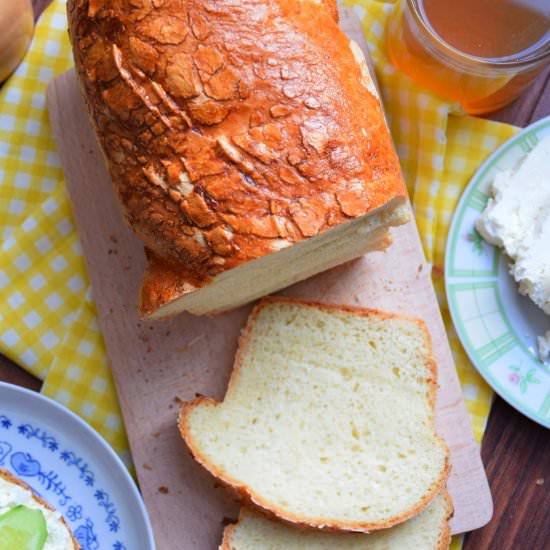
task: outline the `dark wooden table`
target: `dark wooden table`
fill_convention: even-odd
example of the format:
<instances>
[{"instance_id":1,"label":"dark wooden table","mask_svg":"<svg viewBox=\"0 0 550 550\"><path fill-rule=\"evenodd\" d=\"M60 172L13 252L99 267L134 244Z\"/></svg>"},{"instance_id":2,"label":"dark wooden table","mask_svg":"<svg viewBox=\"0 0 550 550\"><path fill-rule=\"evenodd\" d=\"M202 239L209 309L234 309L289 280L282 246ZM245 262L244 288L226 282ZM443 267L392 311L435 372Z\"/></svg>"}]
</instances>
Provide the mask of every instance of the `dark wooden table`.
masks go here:
<instances>
[{"instance_id":1,"label":"dark wooden table","mask_svg":"<svg viewBox=\"0 0 550 550\"><path fill-rule=\"evenodd\" d=\"M497 396L493 405L482 447L482 455L492 490L495 506L495 512L492 521L485 527L467 535L463 550L550 550L550 432L524 417ZM550 66L519 100L501 111L491 114L489 118L523 126L550 114ZM0 380L39 390L41 385L40 381L25 372L0 354ZM33 0L37 15L51 0Z\"/></svg>"}]
</instances>

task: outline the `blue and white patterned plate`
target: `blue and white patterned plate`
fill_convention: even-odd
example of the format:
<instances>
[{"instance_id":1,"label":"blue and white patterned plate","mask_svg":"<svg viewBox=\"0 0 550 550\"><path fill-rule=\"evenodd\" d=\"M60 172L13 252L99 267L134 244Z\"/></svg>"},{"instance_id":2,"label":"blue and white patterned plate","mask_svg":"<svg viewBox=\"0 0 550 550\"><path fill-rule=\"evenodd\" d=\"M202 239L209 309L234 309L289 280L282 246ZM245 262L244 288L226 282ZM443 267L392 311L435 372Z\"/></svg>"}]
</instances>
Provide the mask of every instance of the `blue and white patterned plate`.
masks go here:
<instances>
[{"instance_id":1,"label":"blue and white patterned plate","mask_svg":"<svg viewBox=\"0 0 550 550\"><path fill-rule=\"evenodd\" d=\"M102 438L86 423L70 411L53 401L37 393L10 384L0 383L0 467L7 469L26 482L41 496L63 514L83 550L154 550L155 546L151 527L143 502L135 484L120 459Z\"/></svg>"},{"instance_id":2,"label":"blue and white patterned plate","mask_svg":"<svg viewBox=\"0 0 550 550\"><path fill-rule=\"evenodd\" d=\"M550 116L525 128L496 151L479 169L467 187L456 209L447 242L445 268L445 283L450 312L458 335L469 357L480 373L498 394L519 411L544 426L550 428L550 368L541 363L537 356L536 336L545 334L550 328L550 318L528 298L519 294L517 285L508 271L509 260L498 249L485 242L475 228L475 223L488 202L488 188L498 169L514 168L542 137L550 134Z\"/></svg>"}]
</instances>

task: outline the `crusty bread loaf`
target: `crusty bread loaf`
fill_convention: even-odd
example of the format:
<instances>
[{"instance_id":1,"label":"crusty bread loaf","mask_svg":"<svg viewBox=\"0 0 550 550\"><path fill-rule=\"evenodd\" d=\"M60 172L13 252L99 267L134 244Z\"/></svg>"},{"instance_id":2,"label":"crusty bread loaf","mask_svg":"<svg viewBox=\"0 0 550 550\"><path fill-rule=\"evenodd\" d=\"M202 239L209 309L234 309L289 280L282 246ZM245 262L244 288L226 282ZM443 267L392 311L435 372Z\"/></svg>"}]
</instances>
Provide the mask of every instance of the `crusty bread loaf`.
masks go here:
<instances>
[{"instance_id":1,"label":"crusty bread loaf","mask_svg":"<svg viewBox=\"0 0 550 550\"><path fill-rule=\"evenodd\" d=\"M7 470L0 468L0 516L9 510L8 506L12 500L16 500L18 504L23 504L30 508L42 510L48 531L48 537L46 541L46 548L54 547L60 550L80 550L80 546L73 535L60 512L55 511L55 509L39 496L35 494L30 486ZM55 533L51 533L52 529ZM8 494L7 487L10 493Z\"/></svg>"},{"instance_id":2,"label":"crusty bread loaf","mask_svg":"<svg viewBox=\"0 0 550 550\"><path fill-rule=\"evenodd\" d=\"M405 191L396 154L360 50L338 28L335 0L68 0L69 27L77 72L110 173L129 225L145 243L151 265L141 292L142 315L159 318L187 310L197 313L210 313L234 307L389 243L386 230L407 220Z\"/></svg>"},{"instance_id":3,"label":"crusty bread loaf","mask_svg":"<svg viewBox=\"0 0 550 550\"><path fill-rule=\"evenodd\" d=\"M220 403L203 396L182 405L179 420L180 431L195 459L214 475L256 506L288 522L332 530L369 531L390 527L419 513L441 490L449 471L447 446L434 432L434 407L436 387L436 366L432 357L430 339L424 324L420 321L376 311L315 304L280 298L263 300L253 311L241 338L234 369L224 401Z\"/></svg>"},{"instance_id":4,"label":"crusty bread loaf","mask_svg":"<svg viewBox=\"0 0 550 550\"><path fill-rule=\"evenodd\" d=\"M220 550L445 550L449 548L450 540L449 520L452 514L452 505L446 491L436 497L425 510L415 517L395 527L372 534L334 534L292 527L280 522L269 520L260 514L247 508L242 508L238 523L227 526L224 531L224 535Z\"/></svg>"}]
</instances>

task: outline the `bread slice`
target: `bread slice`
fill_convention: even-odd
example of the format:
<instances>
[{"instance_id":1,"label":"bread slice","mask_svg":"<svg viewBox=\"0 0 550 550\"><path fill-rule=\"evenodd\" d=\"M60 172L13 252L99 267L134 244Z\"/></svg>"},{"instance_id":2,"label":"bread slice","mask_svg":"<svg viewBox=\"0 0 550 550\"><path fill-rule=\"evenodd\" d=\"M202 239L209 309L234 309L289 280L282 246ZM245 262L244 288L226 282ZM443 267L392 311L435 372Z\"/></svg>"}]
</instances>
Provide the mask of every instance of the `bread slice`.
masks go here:
<instances>
[{"instance_id":1,"label":"bread slice","mask_svg":"<svg viewBox=\"0 0 550 550\"><path fill-rule=\"evenodd\" d=\"M450 533L449 520L452 515L452 503L446 491L436 497L425 510L415 517L395 527L371 534L336 534L296 528L280 522L270 520L258 513L242 507L238 523L226 526L220 550L444 550L450 547Z\"/></svg>"},{"instance_id":2,"label":"bread slice","mask_svg":"<svg viewBox=\"0 0 550 550\"><path fill-rule=\"evenodd\" d=\"M281 298L263 300L253 311L241 338L234 369L224 401L220 403L203 396L181 406L179 421L180 431L195 459L219 479L237 491L242 498L288 522L327 529L365 532L390 527L419 513L441 490L449 471L447 446L434 432L434 407L436 387L436 366L432 356L429 336L423 322L378 311L317 304Z\"/></svg>"},{"instance_id":3,"label":"bread slice","mask_svg":"<svg viewBox=\"0 0 550 550\"><path fill-rule=\"evenodd\" d=\"M30 486L7 470L0 468L0 515L4 514L17 505L24 505L32 509L37 509L42 511L48 532L48 536L46 540L46 547L58 550L80 550L80 546L67 525L61 513L57 511L52 507L43 499L34 493Z\"/></svg>"}]
</instances>

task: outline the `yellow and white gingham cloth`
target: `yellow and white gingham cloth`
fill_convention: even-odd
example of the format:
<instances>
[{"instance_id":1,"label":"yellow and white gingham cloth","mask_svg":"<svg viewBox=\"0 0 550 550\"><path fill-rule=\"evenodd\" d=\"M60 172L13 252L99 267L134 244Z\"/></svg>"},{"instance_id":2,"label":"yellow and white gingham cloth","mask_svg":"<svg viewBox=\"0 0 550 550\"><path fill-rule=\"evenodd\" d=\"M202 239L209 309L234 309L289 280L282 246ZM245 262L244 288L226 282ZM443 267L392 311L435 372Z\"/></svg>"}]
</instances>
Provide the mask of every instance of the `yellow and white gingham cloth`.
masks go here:
<instances>
[{"instance_id":1,"label":"yellow and white gingham cloth","mask_svg":"<svg viewBox=\"0 0 550 550\"><path fill-rule=\"evenodd\" d=\"M98 329L93 299L63 181L63 176L49 124L45 103L47 82L73 65L66 31L65 0L54 0L38 22L33 42L22 64L0 91L0 351L44 380L43 392L75 411L96 428L129 463L127 444L101 334ZM513 127L484 120L450 114L452 106L424 91L388 63L383 50L384 25L393 4L374 0L347 0L363 21L365 33L376 68L385 107L413 204L427 259L433 266L433 277L476 437L479 442L486 424L492 394L468 360L458 340L450 320L443 288L444 247L451 216L463 189L480 163L517 130Z\"/></svg>"}]
</instances>

